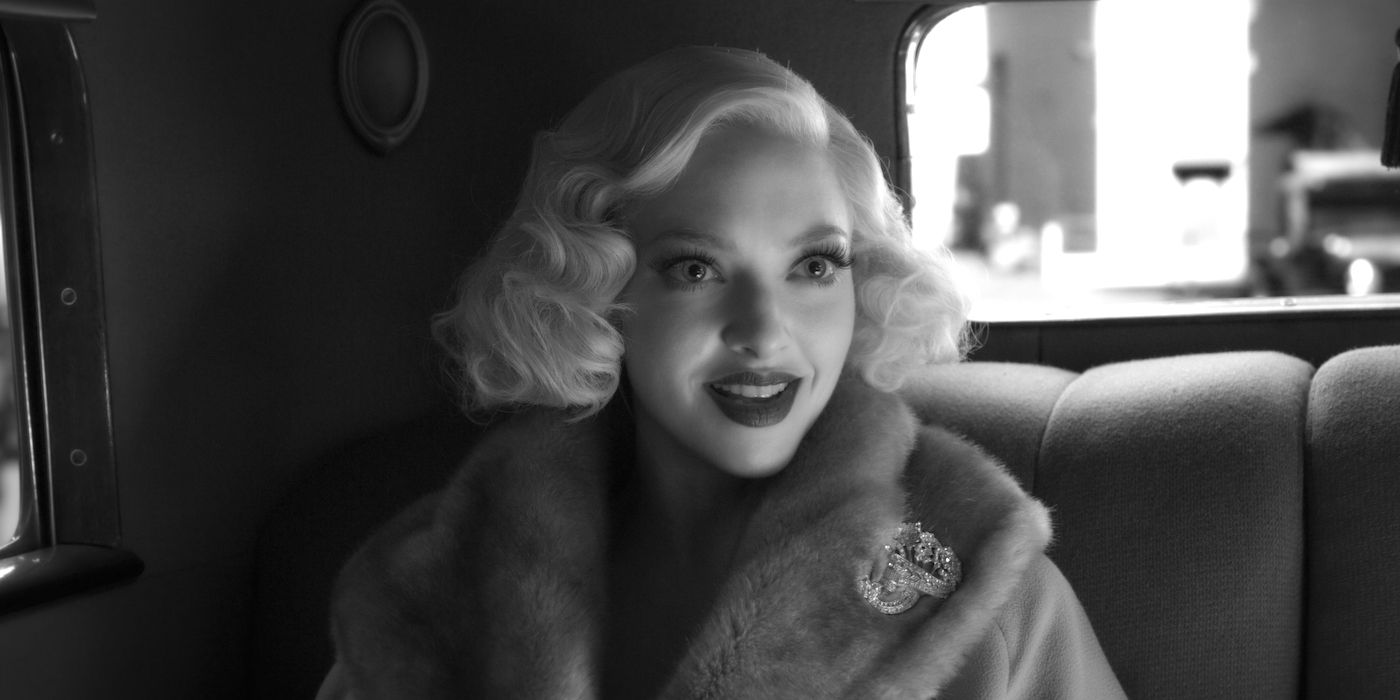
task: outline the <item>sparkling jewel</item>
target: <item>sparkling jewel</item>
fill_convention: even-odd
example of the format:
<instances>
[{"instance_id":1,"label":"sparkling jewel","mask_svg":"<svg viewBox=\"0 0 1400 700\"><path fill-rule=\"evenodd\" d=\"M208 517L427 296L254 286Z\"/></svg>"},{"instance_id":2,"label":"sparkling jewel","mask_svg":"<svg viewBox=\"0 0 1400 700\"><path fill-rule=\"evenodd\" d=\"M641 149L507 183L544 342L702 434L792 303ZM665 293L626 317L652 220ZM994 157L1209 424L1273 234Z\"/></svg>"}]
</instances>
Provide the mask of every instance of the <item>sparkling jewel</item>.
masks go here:
<instances>
[{"instance_id":1,"label":"sparkling jewel","mask_svg":"<svg viewBox=\"0 0 1400 700\"><path fill-rule=\"evenodd\" d=\"M888 561L879 583L872 582L867 575L857 580L857 589L866 602L883 614L896 614L912 608L921 595L929 595L939 599L946 598L955 590L961 579L961 564L951 548L942 545L932 533L922 531L920 522L902 524L891 546L886 546Z\"/></svg>"}]
</instances>

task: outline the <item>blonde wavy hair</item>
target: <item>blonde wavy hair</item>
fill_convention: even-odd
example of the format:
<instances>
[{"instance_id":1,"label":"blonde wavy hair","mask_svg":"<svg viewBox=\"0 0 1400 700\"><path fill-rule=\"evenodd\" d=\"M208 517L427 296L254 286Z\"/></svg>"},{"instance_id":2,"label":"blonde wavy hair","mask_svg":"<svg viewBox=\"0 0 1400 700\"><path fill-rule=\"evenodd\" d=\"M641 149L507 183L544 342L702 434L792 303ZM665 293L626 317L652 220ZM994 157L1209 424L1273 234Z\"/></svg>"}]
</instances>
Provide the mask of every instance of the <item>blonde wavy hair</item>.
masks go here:
<instances>
[{"instance_id":1,"label":"blonde wavy hair","mask_svg":"<svg viewBox=\"0 0 1400 700\"><path fill-rule=\"evenodd\" d=\"M628 310L617 299L634 272L635 258L630 236L618 214L628 203L666 189L679 177L705 133L722 125L753 125L827 149L852 210L857 320L848 362L871 386L893 392L920 366L960 360L967 350L966 300L953 281L948 254L932 255L913 248L903 208L891 190L872 145L805 80L760 53L726 48L690 47L668 51L613 76L584 99L555 130L539 134L517 207L485 251L461 276L455 307L434 317L433 333L455 364L461 399L467 412L531 405L576 409L582 416L598 411L619 388L624 341L614 321Z\"/></svg>"}]
</instances>

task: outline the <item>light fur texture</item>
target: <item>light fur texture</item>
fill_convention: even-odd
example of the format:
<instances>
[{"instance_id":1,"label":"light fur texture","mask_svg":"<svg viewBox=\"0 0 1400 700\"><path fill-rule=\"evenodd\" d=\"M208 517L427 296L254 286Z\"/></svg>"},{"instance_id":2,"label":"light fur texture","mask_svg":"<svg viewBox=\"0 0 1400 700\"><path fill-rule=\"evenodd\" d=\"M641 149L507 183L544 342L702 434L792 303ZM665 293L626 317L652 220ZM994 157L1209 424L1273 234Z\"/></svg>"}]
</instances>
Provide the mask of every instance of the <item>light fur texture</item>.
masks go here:
<instances>
[{"instance_id":1,"label":"light fur texture","mask_svg":"<svg viewBox=\"0 0 1400 700\"><path fill-rule=\"evenodd\" d=\"M996 623L1032 567L1040 564L1051 533L1047 512L981 451L946 431L918 424L903 400L847 377L787 468L773 479L746 530L726 582L661 693L663 698L929 698L940 693L985 640L1006 636ZM592 698L597 695L603 621L609 497L619 470L617 444L630 440L626 417L609 412L572 424L555 412L535 411L498 428L476 449L447 489L407 512L373 538L346 567L338 584L333 613L338 683L352 689L342 698L439 697ZM925 597L910 611L886 616L864 604L854 582L871 571L898 523L913 519L954 548L964 563L964 580L945 602Z\"/></svg>"}]
</instances>

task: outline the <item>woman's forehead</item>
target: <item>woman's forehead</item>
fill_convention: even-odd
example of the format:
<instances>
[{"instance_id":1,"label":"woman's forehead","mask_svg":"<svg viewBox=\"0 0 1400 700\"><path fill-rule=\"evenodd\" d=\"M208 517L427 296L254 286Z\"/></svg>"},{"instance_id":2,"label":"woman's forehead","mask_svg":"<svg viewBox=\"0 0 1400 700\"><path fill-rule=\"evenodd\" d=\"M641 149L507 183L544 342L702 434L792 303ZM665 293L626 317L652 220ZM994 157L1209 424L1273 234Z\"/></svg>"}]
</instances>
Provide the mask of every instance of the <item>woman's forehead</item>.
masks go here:
<instances>
[{"instance_id":1,"label":"woman's forehead","mask_svg":"<svg viewBox=\"0 0 1400 700\"><path fill-rule=\"evenodd\" d=\"M744 246L734 230L715 231L686 228L673 228L648 231L642 242L650 246L688 246L717 252L738 253ZM851 235L844 229L835 225L818 224L798 231L786 239L776 235L771 237L771 241L775 246L791 249L802 249L822 242L849 242Z\"/></svg>"},{"instance_id":2,"label":"woman's forehead","mask_svg":"<svg viewBox=\"0 0 1400 700\"><path fill-rule=\"evenodd\" d=\"M722 236L731 230L756 226L779 229L773 233L788 238L819 230L824 235L850 232L850 211L836 171L824 148L759 130L728 128L708 134L698 146L693 157L672 186L654 196L642 198L631 207L630 224L643 233L690 231L694 235Z\"/></svg>"}]
</instances>

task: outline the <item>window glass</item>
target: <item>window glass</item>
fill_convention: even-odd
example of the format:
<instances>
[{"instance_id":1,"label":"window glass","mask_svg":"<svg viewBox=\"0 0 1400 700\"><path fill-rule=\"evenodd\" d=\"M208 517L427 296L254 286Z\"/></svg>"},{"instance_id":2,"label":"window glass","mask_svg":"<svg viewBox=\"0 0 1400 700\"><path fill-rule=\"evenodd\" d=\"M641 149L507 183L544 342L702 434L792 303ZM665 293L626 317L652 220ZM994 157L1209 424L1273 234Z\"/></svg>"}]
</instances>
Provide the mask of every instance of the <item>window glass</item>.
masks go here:
<instances>
[{"instance_id":1,"label":"window glass","mask_svg":"<svg viewBox=\"0 0 1400 700\"><path fill-rule=\"evenodd\" d=\"M6 246L0 244L0 555L11 544L20 539L23 516L32 506L32 492L27 475L22 475L21 463L19 417L17 407L16 385L13 359L14 345L8 299L9 258L5 254ZM7 235L7 231L0 231L0 238Z\"/></svg>"},{"instance_id":2,"label":"window glass","mask_svg":"<svg viewBox=\"0 0 1400 700\"><path fill-rule=\"evenodd\" d=\"M1103 0L1096 2L998 3L930 13L909 34L906 87L908 183L916 243L952 248L974 300L974 316L985 319L1036 317L1059 308L1101 303L1400 292L1400 174L1379 165L1385 94L1393 64L1393 0L1350 0L1345 13L1332 4L1231 0L1184 0L1167 4Z\"/></svg>"}]
</instances>

